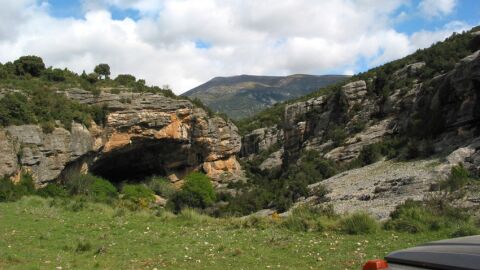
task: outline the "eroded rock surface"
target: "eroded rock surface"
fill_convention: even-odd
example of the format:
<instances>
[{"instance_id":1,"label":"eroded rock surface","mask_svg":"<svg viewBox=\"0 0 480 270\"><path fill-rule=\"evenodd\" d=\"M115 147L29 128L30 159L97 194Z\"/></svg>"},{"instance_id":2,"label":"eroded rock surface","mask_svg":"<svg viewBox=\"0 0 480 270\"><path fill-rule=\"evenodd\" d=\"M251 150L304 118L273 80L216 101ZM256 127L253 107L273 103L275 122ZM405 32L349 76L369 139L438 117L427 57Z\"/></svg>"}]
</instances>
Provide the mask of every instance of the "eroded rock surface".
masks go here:
<instances>
[{"instance_id":1,"label":"eroded rock surface","mask_svg":"<svg viewBox=\"0 0 480 270\"><path fill-rule=\"evenodd\" d=\"M241 168L235 156L240 150L241 140L234 125L219 117L210 117L202 110L194 107L189 101L172 99L157 94L123 92L116 94L103 92L98 96L81 89L71 89L62 92L69 98L84 104L106 106L110 112L107 116L105 125L101 127L93 123L90 128L74 123L71 130L56 128L52 133L46 134L37 125L10 126L0 131L0 151L5 154L0 159L0 173L10 175L16 173L22 168L31 172L38 183L42 183L56 179L67 169L85 168L105 177L111 177L115 180L123 180L127 177L141 177L153 174L166 175L173 181L177 181L191 170L203 170L216 181L228 181L241 175Z\"/></svg>"},{"instance_id":2,"label":"eroded rock surface","mask_svg":"<svg viewBox=\"0 0 480 270\"><path fill-rule=\"evenodd\" d=\"M333 205L335 210L340 213L349 213L357 211L367 211L374 215L377 219L386 219L396 206L408 199L421 200L430 193L431 185L437 182L442 177L432 169L440 162L437 160L428 160L426 161L402 162L383 161L357 169L351 170L332 177L321 182L309 186L310 189L314 189L316 185L323 184L331 191L327 195L328 201Z\"/></svg>"}]
</instances>

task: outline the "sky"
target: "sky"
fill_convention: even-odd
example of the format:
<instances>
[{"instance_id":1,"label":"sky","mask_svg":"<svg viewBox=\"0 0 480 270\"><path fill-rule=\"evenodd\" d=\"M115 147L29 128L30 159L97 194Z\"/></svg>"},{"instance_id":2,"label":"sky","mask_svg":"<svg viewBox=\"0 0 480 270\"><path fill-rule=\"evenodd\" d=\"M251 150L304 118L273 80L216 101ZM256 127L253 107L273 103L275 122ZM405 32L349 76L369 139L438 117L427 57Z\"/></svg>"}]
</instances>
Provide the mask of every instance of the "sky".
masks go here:
<instances>
[{"instance_id":1,"label":"sky","mask_svg":"<svg viewBox=\"0 0 480 270\"><path fill-rule=\"evenodd\" d=\"M68 68L78 73L84 71L91 72L98 63L109 63L113 76L120 74L131 74L151 85L169 85L178 95L214 77L247 74L255 75L326 74L354 74L399 58L444 39L454 32L460 32L480 24L480 2L476 0L69 0L0 0L0 63L12 61L23 55L36 55L42 57L47 66Z\"/></svg>"}]
</instances>

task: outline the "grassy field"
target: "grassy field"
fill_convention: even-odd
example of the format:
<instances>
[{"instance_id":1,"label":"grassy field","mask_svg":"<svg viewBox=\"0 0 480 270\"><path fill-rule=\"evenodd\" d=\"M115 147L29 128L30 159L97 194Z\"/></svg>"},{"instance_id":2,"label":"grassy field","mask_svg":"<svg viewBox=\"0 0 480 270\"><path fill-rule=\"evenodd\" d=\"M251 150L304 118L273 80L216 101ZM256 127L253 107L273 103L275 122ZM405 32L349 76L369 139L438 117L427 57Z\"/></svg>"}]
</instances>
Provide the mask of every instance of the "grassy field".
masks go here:
<instances>
[{"instance_id":1,"label":"grassy field","mask_svg":"<svg viewBox=\"0 0 480 270\"><path fill-rule=\"evenodd\" d=\"M363 235L348 235L337 232L295 232L272 225L262 228L238 228L234 219L215 219L188 212L175 216L169 213L133 212L115 209L106 205L89 203L82 209L75 211L75 207L50 206L52 201L38 197L25 197L19 201L11 203L0 203L0 269L199 269L359 269L364 261L371 258L379 258L394 250L407 247L424 242L448 237L449 232L443 231L417 234L399 233L382 230L375 234Z\"/></svg>"}]
</instances>

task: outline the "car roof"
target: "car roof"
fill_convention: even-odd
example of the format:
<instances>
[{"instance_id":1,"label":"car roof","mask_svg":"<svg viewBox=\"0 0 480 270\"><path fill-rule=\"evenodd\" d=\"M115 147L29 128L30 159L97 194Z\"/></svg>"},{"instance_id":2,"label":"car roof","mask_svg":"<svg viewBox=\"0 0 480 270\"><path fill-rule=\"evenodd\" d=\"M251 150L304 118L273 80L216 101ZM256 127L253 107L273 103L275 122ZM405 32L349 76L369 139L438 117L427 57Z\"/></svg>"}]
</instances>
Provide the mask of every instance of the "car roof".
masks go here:
<instances>
[{"instance_id":1,"label":"car roof","mask_svg":"<svg viewBox=\"0 0 480 270\"><path fill-rule=\"evenodd\" d=\"M480 235L476 236L464 237L459 238L437 241L424 244L416 247L398 251L391 253L384 258L388 261L386 262L422 267L430 269L449 270L480 270Z\"/></svg>"}]
</instances>

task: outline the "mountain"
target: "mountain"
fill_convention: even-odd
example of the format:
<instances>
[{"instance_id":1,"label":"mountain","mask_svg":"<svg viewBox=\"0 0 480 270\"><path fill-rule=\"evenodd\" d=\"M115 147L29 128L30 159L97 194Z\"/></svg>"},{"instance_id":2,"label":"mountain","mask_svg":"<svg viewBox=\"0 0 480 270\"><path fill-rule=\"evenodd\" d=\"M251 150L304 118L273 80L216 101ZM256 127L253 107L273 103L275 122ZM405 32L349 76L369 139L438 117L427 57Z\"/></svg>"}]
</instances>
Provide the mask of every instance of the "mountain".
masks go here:
<instances>
[{"instance_id":1,"label":"mountain","mask_svg":"<svg viewBox=\"0 0 480 270\"><path fill-rule=\"evenodd\" d=\"M240 119L254 114L276 103L302 96L334 83L347 79L350 76L338 75L310 75L299 74L287 76L260 76L244 75L229 77L217 77L184 93L183 96L199 99L214 111L224 113L233 119Z\"/></svg>"}]
</instances>

